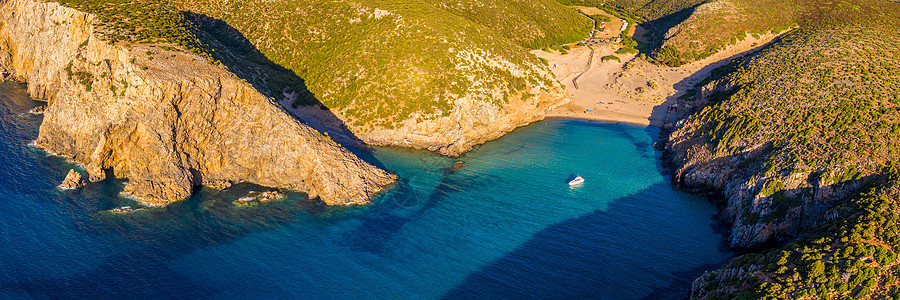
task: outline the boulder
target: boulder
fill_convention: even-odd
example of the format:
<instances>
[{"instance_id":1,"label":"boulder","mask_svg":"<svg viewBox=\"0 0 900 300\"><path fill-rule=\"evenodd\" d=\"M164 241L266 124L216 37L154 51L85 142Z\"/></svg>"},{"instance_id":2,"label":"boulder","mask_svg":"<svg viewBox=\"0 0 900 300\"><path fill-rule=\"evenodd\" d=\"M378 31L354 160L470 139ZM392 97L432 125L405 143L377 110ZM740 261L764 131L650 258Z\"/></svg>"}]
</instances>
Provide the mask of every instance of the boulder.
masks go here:
<instances>
[{"instance_id":1,"label":"boulder","mask_svg":"<svg viewBox=\"0 0 900 300\"><path fill-rule=\"evenodd\" d=\"M59 186L66 189L76 189L82 187L86 184L86 181L82 175L78 172L71 168L64 180Z\"/></svg>"}]
</instances>

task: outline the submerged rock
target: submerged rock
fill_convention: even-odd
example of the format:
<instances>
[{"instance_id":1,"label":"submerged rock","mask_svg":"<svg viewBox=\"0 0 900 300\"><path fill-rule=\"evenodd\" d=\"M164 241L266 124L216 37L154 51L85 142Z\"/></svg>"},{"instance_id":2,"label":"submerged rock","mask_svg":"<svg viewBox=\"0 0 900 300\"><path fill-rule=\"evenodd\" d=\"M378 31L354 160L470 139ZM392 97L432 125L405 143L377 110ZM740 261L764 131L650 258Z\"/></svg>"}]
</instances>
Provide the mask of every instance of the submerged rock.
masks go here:
<instances>
[{"instance_id":1,"label":"submerged rock","mask_svg":"<svg viewBox=\"0 0 900 300\"><path fill-rule=\"evenodd\" d=\"M30 110L29 112L33 114L44 114L42 113L46 110L46 106L42 105L43 106L38 106Z\"/></svg>"},{"instance_id":2,"label":"submerged rock","mask_svg":"<svg viewBox=\"0 0 900 300\"><path fill-rule=\"evenodd\" d=\"M71 168L64 180L59 186L62 188L71 189L76 189L84 186L87 182L80 173Z\"/></svg>"},{"instance_id":3,"label":"submerged rock","mask_svg":"<svg viewBox=\"0 0 900 300\"><path fill-rule=\"evenodd\" d=\"M264 203L281 200L285 199L285 195L278 191L270 191L262 192L252 191L245 196L238 199L232 203L236 206L249 206L257 204Z\"/></svg>"},{"instance_id":4,"label":"submerged rock","mask_svg":"<svg viewBox=\"0 0 900 300\"><path fill-rule=\"evenodd\" d=\"M122 207L116 208L108 211L111 213L118 214L120 214L133 213L143 209L134 209L133 207L129 206L124 206Z\"/></svg>"}]
</instances>

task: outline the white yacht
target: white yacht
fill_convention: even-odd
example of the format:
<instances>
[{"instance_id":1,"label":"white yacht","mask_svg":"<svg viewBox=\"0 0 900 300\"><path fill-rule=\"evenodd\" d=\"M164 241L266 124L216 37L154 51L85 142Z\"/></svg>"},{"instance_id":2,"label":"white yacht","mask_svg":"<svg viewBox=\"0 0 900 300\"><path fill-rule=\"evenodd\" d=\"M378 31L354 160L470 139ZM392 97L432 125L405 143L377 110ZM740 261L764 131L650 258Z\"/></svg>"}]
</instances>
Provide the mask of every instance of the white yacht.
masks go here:
<instances>
[{"instance_id":1,"label":"white yacht","mask_svg":"<svg viewBox=\"0 0 900 300\"><path fill-rule=\"evenodd\" d=\"M572 180L567 183L571 186L573 186L578 185L584 183L585 179L580 176L578 176Z\"/></svg>"}]
</instances>

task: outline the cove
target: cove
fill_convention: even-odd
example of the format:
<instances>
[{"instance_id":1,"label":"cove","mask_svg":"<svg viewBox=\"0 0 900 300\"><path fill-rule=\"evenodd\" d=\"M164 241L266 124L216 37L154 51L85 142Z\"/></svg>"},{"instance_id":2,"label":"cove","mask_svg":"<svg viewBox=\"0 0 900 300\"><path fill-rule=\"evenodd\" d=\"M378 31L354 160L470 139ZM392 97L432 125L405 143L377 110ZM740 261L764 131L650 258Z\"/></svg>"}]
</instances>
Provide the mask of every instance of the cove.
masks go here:
<instances>
[{"instance_id":1,"label":"cove","mask_svg":"<svg viewBox=\"0 0 900 300\"><path fill-rule=\"evenodd\" d=\"M372 148L372 159L401 177L397 187L380 196L372 206L352 208L328 207L291 191L284 201L238 208L231 202L260 187L241 184L226 190L201 189L195 196L166 208L141 210L132 214L110 214L103 211L135 203L118 195L123 183L110 179L75 191L55 188L73 165L28 145L37 135L42 116L26 113L39 103L28 98L22 84L0 83L0 191L3 201L0 211L0 295L11 298L255 298L374 299L549 298L654 299L687 297L692 279L733 257L722 239L726 229L715 220L716 210L706 199L675 191L659 168L659 154L651 147L656 128L549 118L479 147L462 158L452 159L427 152L388 148ZM565 182L576 174L588 180L582 186L570 187Z\"/></svg>"}]
</instances>

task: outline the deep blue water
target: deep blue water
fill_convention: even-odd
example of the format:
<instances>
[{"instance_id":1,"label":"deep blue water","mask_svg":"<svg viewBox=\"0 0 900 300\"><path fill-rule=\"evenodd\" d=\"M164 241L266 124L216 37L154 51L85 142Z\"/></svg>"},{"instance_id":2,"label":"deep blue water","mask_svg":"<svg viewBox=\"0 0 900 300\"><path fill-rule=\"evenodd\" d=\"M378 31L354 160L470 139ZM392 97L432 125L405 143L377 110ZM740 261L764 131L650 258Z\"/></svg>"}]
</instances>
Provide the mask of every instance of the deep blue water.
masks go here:
<instances>
[{"instance_id":1,"label":"deep blue water","mask_svg":"<svg viewBox=\"0 0 900 300\"><path fill-rule=\"evenodd\" d=\"M0 295L10 298L304 298L316 299L476 298L548 298L653 299L687 297L691 280L734 255L724 246L721 226L715 220L715 208L704 199L673 190L658 168L658 154L650 147L655 128L565 120L544 120L484 145L457 161L426 152L381 148L373 149L374 160L401 176L401 183L369 207L335 208L323 206L299 193L288 193L288 200L245 208L236 207L230 202L261 186L241 185L222 191L201 189L195 197L163 209L147 210L128 215L113 215L102 211L134 203L117 196L122 182L106 181L73 191L54 188L73 165L28 145L36 137L42 116L24 113L39 103L26 98L23 85L0 83L0 277ZM575 173L588 179L582 187L570 188L565 181Z\"/></svg>"}]
</instances>

